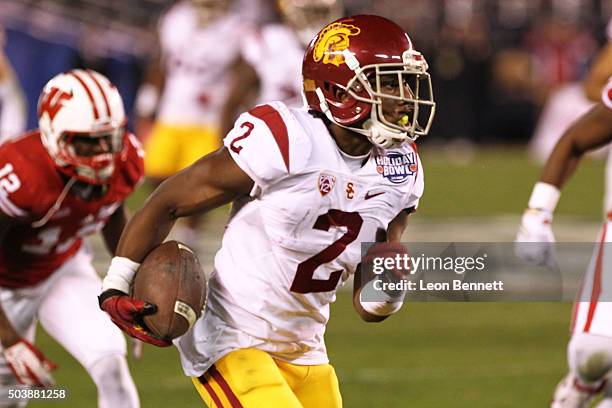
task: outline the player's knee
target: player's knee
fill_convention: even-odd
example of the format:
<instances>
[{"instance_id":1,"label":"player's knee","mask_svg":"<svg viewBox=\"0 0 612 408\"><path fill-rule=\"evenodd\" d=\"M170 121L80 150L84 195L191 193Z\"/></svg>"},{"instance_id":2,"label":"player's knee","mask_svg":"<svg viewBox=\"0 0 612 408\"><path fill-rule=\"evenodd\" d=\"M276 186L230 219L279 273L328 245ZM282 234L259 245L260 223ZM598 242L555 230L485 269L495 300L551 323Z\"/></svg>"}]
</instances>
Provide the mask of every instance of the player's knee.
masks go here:
<instances>
[{"instance_id":1,"label":"player's knee","mask_svg":"<svg viewBox=\"0 0 612 408\"><path fill-rule=\"evenodd\" d=\"M592 351L582 359L577 368L578 374L582 380L588 383L596 382L602 380L610 370L610 362L606 352L600 351Z\"/></svg>"},{"instance_id":2,"label":"player's knee","mask_svg":"<svg viewBox=\"0 0 612 408\"><path fill-rule=\"evenodd\" d=\"M139 398L128 368L127 363L124 357L120 355L110 355L100 359L93 365L89 371L98 391L98 406L101 408L115 408L119 407L130 408L135 408L139 407Z\"/></svg>"},{"instance_id":3,"label":"player's knee","mask_svg":"<svg viewBox=\"0 0 612 408\"><path fill-rule=\"evenodd\" d=\"M582 382L589 384L597 383L604 379L612 367L612 354L609 350L609 344L600 344L597 338L593 338L585 336L575 336L570 343L568 351L569 353L570 366L573 366L574 371Z\"/></svg>"}]
</instances>

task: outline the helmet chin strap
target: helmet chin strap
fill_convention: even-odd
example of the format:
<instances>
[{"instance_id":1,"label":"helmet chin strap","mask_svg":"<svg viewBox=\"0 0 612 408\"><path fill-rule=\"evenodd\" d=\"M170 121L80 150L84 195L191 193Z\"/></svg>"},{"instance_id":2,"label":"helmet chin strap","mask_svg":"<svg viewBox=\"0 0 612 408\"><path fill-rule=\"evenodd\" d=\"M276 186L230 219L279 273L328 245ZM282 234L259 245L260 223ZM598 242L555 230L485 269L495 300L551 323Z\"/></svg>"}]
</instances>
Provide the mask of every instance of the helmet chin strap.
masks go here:
<instances>
[{"instance_id":1,"label":"helmet chin strap","mask_svg":"<svg viewBox=\"0 0 612 408\"><path fill-rule=\"evenodd\" d=\"M319 100L319 107L326 117L333 123L343 128L366 136L373 145L384 149L388 149L397 147L406 140L409 139L406 132L395 132L384 127L377 119L375 109L372 109L372 117L363 123L363 128L357 128L343 125L335 121L323 94L321 88L316 88L315 92Z\"/></svg>"}]
</instances>

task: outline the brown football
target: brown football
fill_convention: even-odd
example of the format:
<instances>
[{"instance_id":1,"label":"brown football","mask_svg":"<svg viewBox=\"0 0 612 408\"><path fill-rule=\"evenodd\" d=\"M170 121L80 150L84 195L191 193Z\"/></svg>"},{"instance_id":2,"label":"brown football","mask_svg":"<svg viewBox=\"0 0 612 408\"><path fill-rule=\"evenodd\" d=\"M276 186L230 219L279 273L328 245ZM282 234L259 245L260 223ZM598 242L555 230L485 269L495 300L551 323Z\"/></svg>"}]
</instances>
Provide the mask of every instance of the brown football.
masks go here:
<instances>
[{"instance_id":1,"label":"brown football","mask_svg":"<svg viewBox=\"0 0 612 408\"><path fill-rule=\"evenodd\" d=\"M151 332L164 339L171 340L184 334L201 315L206 299L206 280L197 257L189 247L177 241L168 241L158 246L149 253L137 271L132 288L132 297L157 305L157 313L144 317L144 323Z\"/></svg>"}]
</instances>

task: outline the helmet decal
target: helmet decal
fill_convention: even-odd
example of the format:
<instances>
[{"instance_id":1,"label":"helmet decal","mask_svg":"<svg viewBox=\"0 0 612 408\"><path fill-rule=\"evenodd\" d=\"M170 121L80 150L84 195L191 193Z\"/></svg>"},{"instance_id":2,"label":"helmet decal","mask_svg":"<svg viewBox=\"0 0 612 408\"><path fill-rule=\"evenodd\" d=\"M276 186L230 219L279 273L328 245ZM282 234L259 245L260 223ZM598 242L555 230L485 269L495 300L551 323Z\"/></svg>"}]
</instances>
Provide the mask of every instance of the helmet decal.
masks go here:
<instances>
[{"instance_id":1,"label":"helmet decal","mask_svg":"<svg viewBox=\"0 0 612 408\"><path fill-rule=\"evenodd\" d=\"M83 70L77 69L57 75L48 81L39 99L38 110L39 127L43 144L60 172L90 184L106 184L114 172L115 162L123 150L126 120L122 99L116 87L103 75L92 70Z\"/></svg>"},{"instance_id":2,"label":"helmet decal","mask_svg":"<svg viewBox=\"0 0 612 408\"><path fill-rule=\"evenodd\" d=\"M39 117L46 113L48 114L50 120L53 121L55 117L60 110L64 105L65 102L73 98L73 93L64 92L60 89L56 87L51 87L48 92L44 92L40 100L38 108L38 115Z\"/></svg>"},{"instance_id":3,"label":"helmet decal","mask_svg":"<svg viewBox=\"0 0 612 408\"><path fill-rule=\"evenodd\" d=\"M428 133L435 111L435 103L427 62L421 53L414 49L407 33L395 23L383 17L371 15L358 15L339 19L325 26L309 44L306 50L302 67L304 101L311 110L323 114L330 122L365 136L376 146L386 149L408 142Z\"/></svg>"},{"instance_id":4,"label":"helmet decal","mask_svg":"<svg viewBox=\"0 0 612 408\"><path fill-rule=\"evenodd\" d=\"M322 60L323 64L333 64L339 66L344 63L344 57L341 51L348 49L350 44L349 37L358 35L361 31L359 27L341 22L335 22L330 24L321 31L314 45L313 58L316 63Z\"/></svg>"}]
</instances>

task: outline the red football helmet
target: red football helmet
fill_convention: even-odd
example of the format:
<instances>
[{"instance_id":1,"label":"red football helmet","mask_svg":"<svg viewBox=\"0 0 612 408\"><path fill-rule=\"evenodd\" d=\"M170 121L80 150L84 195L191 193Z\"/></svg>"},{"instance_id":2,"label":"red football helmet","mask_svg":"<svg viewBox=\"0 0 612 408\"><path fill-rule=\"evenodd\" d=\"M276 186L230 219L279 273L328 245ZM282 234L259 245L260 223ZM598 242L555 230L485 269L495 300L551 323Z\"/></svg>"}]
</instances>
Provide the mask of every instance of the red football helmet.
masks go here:
<instances>
[{"instance_id":1,"label":"red football helmet","mask_svg":"<svg viewBox=\"0 0 612 408\"><path fill-rule=\"evenodd\" d=\"M427 134L431 125L435 110L430 77L427 72L428 66L423 56L413 48L410 38L398 25L387 19L371 15L359 15L339 19L323 28L309 44L304 57L302 70L305 101L310 108L324 114L329 120L338 125L367 136L374 145L384 148L392 148L407 140L414 141L417 137ZM383 108L393 101L395 115L389 114L389 110Z\"/></svg>"},{"instance_id":2,"label":"red football helmet","mask_svg":"<svg viewBox=\"0 0 612 408\"><path fill-rule=\"evenodd\" d=\"M122 99L116 87L104 76L92 70L81 70L77 69L55 76L44 87L38 102L38 116L42 142L58 166L59 170L70 177L92 184L105 184L114 172L115 158L123 149L126 120Z\"/></svg>"}]
</instances>

